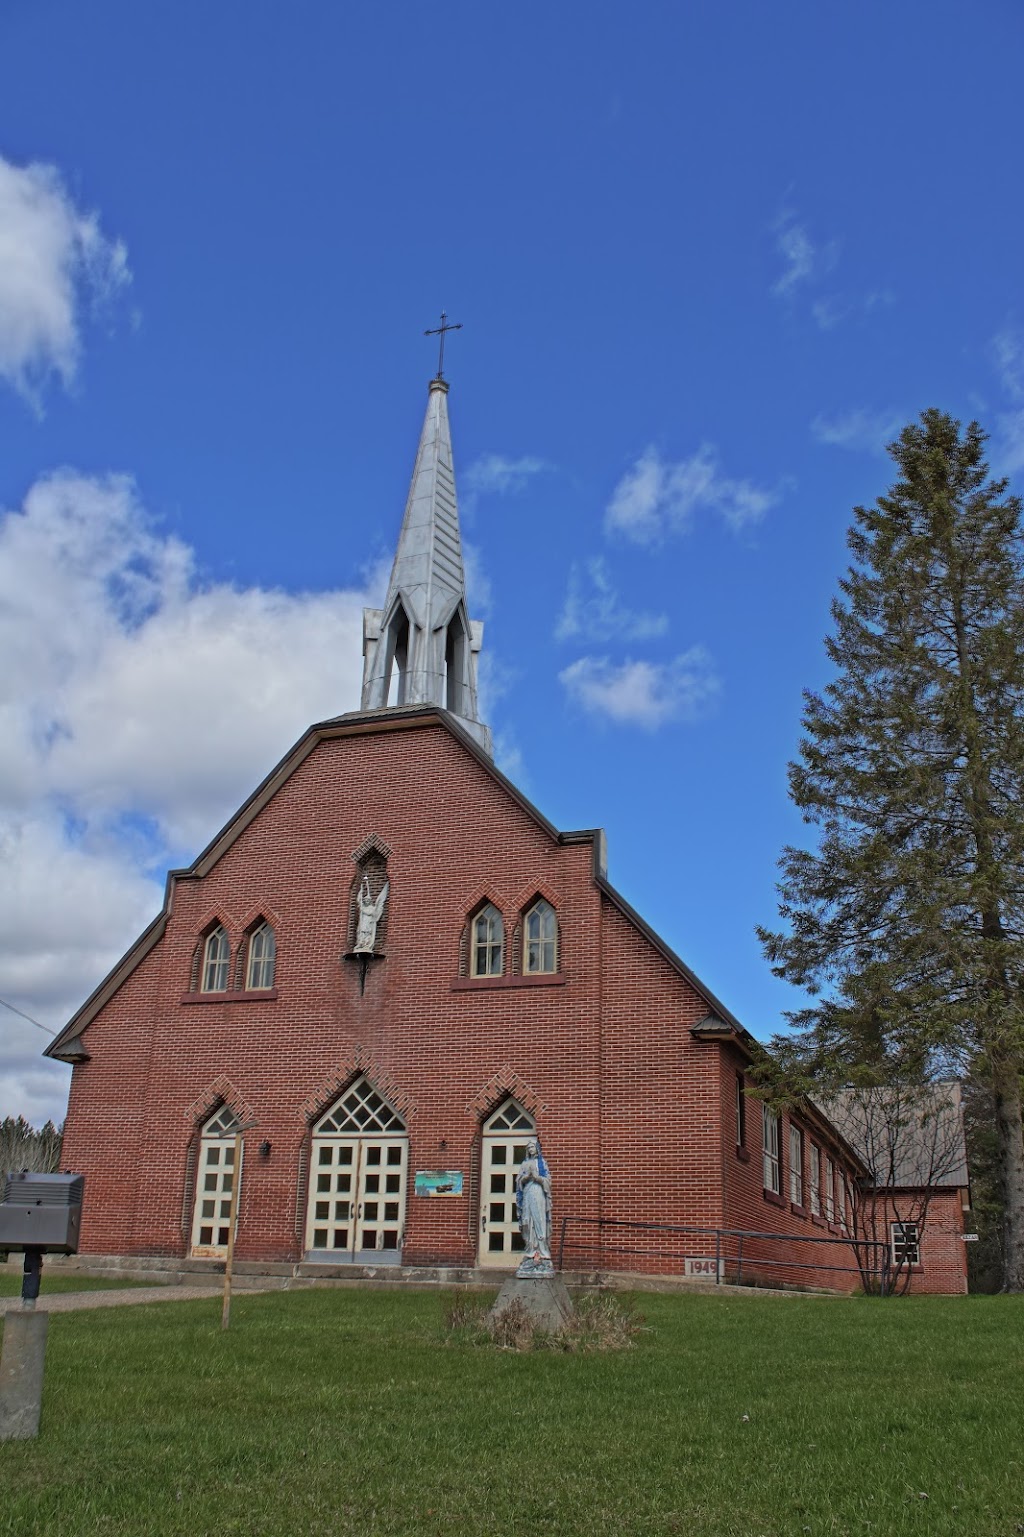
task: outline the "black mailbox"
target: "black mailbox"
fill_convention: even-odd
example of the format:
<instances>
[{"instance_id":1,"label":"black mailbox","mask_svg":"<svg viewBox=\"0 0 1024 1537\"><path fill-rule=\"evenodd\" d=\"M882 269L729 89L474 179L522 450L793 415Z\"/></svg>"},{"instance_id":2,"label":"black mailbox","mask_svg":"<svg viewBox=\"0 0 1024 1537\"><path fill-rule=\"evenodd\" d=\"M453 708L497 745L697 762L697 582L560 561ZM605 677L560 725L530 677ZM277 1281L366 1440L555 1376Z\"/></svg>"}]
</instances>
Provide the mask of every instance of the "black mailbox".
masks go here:
<instances>
[{"instance_id":1,"label":"black mailbox","mask_svg":"<svg viewBox=\"0 0 1024 1537\"><path fill-rule=\"evenodd\" d=\"M24 1172L7 1174L4 1185L4 1197L0 1205L0 1250L33 1250L39 1252L74 1254L78 1249L84 1182L83 1175Z\"/></svg>"}]
</instances>

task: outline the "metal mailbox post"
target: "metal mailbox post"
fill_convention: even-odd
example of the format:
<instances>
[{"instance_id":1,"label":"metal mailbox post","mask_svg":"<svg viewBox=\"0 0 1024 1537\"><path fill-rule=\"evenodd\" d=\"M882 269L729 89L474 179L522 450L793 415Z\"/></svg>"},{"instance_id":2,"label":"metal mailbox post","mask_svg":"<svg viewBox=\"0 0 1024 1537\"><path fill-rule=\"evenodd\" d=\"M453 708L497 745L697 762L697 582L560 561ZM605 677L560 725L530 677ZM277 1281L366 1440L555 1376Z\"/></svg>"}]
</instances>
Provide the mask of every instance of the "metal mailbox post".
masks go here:
<instances>
[{"instance_id":1,"label":"metal mailbox post","mask_svg":"<svg viewBox=\"0 0 1024 1537\"><path fill-rule=\"evenodd\" d=\"M43 1174L24 1171L5 1176L3 1198L0 1202L0 1250L23 1250L22 1312L9 1312L4 1320L3 1341L0 1351L0 1440L33 1438L39 1432L48 1313L34 1311L40 1288L42 1261L44 1253L77 1253L85 1177L67 1174Z\"/></svg>"}]
</instances>

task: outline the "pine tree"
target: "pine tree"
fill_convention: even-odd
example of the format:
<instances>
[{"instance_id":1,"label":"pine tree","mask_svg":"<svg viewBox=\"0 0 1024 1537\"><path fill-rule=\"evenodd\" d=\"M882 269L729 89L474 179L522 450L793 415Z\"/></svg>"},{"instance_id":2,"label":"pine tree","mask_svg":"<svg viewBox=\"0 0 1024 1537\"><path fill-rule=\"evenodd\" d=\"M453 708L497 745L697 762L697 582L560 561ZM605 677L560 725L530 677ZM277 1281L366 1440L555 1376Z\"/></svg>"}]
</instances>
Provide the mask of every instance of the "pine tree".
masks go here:
<instances>
[{"instance_id":1,"label":"pine tree","mask_svg":"<svg viewBox=\"0 0 1024 1537\"><path fill-rule=\"evenodd\" d=\"M758 931L775 973L808 990L812 1004L789 1017L796 1031L774 1042L784 1080L799 1088L885 1080L888 1073L974 1076L992 1095L1005 1224L1005 1287L1024 1290L1024 1148L1021 1113L1024 1024L1024 538L1020 499L1007 493L1006 480L989 481L982 430L930 409L889 447L900 478L872 508L856 507L848 542L853 559L832 609L836 632L825 643L836 674L823 693L805 695L804 738L789 772L791 797L819 833L815 849L784 849L779 890L783 931Z\"/></svg>"}]
</instances>

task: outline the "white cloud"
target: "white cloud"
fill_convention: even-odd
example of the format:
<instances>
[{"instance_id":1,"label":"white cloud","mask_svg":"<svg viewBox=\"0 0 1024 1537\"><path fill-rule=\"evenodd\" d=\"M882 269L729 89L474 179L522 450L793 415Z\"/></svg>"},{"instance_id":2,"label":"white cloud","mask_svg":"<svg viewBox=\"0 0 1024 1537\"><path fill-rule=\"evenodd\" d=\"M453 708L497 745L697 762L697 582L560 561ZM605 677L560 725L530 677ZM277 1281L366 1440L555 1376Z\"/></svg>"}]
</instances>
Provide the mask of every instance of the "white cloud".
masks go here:
<instances>
[{"instance_id":1,"label":"white cloud","mask_svg":"<svg viewBox=\"0 0 1024 1537\"><path fill-rule=\"evenodd\" d=\"M992 339L991 351L1003 388L1011 398L1018 400L1024 398L1024 335L1012 326L1008 325Z\"/></svg>"},{"instance_id":2,"label":"white cloud","mask_svg":"<svg viewBox=\"0 0 1024 1537\"><path fill-rule=\"evenodd\" d=\"M564 607L555 631L556 638L562 640L578 637L593 641L619 640L623 642L654 638L668 632L668 615L630 610L623 605L611 582L605 560L598 558L587 562L584 569L575 561L570 570L568 590Z\"/></svg>"},{"instance_id":3,"label":"white cloud","mask_svg":"<svg viewBox=\"0 0 1024 1537\"><path fill-rule=\"evenodd\" d=\"M818 415L811 424L811 433L819 442L852 450L882 453L889 442L896 437L902 424L901 416L891 411L872 411L861 408L854 408L830 417Z\"/></svg>"},{"instance_id":4,"label":"white cloud","mask_svg":"<svg viewBox=\"0 0 1024 1537\"><path fill-rule=\"evenodd\" d=\"M1008 323L991 341L990 350L1003 390L1015 404L1013 409L997 414L992 456L994 468L1001 474L1014 474L1024 469L1024 407L1020 403L1024 398L1024 333Z\"/></svg>"},{"instance_id":5,"label":"white cloud","mask_svg":"<svg viewBox=\"0 0 1024 1537\"><path fill-rule=\"evenodd\" d=\"M1024 408L1001 414L997 417L996 441L993 456L994 467L1000 475L1014 474L1024 469Z\"/></svg>"},{"instance_id":6,"label":"white cloud","mask_svg":"<svg viewBox=\"0 0 1024 1537\"><path fill-rule=\"evenodd\" d=\"M0 376L37 407L42 384L54 372L68 386L75 376L81 345L81 315L86 304L103 305L131 280L124 243L110 240L101 231L96 213L83 213L74 204L56 168L35 163L21 169L0 157Z\"/></svg>"},{"instance_id":7,"label":"white cloud","mask_svg":"<svg viewBox=\"0 0 1024 1537\"><path fill-rule=\"evenodd\" d=\"M790 295L795 289L815 276L820 262L820 253L810 238L805 225L798 221L793 212L785 212L780 217L775 226L777 252L784 264L783 271L772 287L773 293L780 296Z\"/></svg>"},{"instance_id":8,"label":"white cloud","mask_svg":"<svg viewBox=\"0 0 1024 1537\"><path fill-rule=\"evenodd\" d=\"M359 705L362 591L298 594L197 583L191 550L154 527L127 478L90 479L63 472L37 482L20 510L0 518L0 792L0 995L46 1024L59 1027L159 908L165 866L195 854L309 723ZM59 1115L66 1070L37 1060L44 1039L31 1026L4 1011L0 1024L0 1114Z\"/></svg>"},{"instance_id":9,"label":"white cloud","mask_svg":"<svg viewBox=\"0 0 1024 1537\"><path fill-rule=\"evenodd\" d=\"M520 491L537 475L549 468L546 462L536 457L526 456L514 459L495 454L486 454L473 461L462 474L460 478L469 491L479 493L507 494Z\"/></svg>"},{"instance_id":10,"label":"white cloud","mask_svg":"<svg viewBox=\"0 0 1024 1537\"><path fill-rule=\"evenodd\" d=\"M689 526L695 511L704 507L714 511L735 531L761 519L779 500L779 493L755 485L751 481L731 479L720 472L715 448L705 443L691 458L672 463L663 461L654 446L647 449L620 480L605 511L605 530L622 534L640 544L655 543L668 532L683 533Z\"/></svg>"},{"instance_id":11,"label":"white cloud","mask_svg":"<svg viewBox=\"0 0 1024 1537\"><path fill-rule=\"evenodd\" d=\"M636 725L652 730L672 720L693 721L701 716L721 688L710 657L703 647L694 647L665 664L631 660L616 666L606 657L583 657L558 674L571 699L589 713L605 717L618 724Z\"/></svg>"}]
</instances>

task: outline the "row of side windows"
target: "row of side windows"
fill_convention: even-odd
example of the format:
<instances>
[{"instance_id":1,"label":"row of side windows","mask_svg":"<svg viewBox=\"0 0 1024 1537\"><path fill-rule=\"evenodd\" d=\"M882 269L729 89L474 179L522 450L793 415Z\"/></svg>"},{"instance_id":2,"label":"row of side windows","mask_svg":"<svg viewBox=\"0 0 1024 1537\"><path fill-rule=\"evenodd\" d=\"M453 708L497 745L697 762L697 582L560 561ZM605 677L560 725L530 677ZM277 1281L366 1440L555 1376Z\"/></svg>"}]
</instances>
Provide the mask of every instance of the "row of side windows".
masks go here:
<instances>
[{"instance_id":1,"label":"row of side windows","mask_svg":"<svg viewBox=\"0 0 1024 1537\"><path fill-rule=\"evenodd\" d=\"M846 1173L814 1143L809 1144L807 1177L805 1182L804 1163L805 1140L803 1130L791 1121L789 1127L789 1200L794 1206L805 1206L805 1188L811 1215L824 1217L830 1223L847 1229L852 1196ZM765 1190L779 1197L783 1192L783 1165L781 1141L781 1117L762 1102L763 1142L763 1184ZM744 1088L741 1074L737 1074L737 1144L742 1147L744 1138Z\"/></svg>"},{"instance_id":2,"label":"row of side windows","mask_svg":"<svg viewBox=\"0 0 1024 1537\"><path fill-rule=\"evenodd\" d=\"M274 930L268 922L263 921L245 936L243 953L238 959L244 958L244 980L241 984L247 990L268 990L274 988L276 961L276 944ZM206 993L225 992L229 990L231 970L231 954L229 938L223 926L218 924L207 934L202 947L197 981L199 991Z\"/></svg>"},{"instance_id":3,"label":"row of side windows","mask_svg":"<svg viewBox=\"0 0 1024 1537\"><path fill-rule=\"evenodd\" d=\"M558 972L558 926L555 909L541 897L524 913L522 925L522 975L533 975ZM470 974L475 977L495 977L503 975L506 969L505 923L501 913L492 903L487 903L470 921Z\"/></svg>"}]
</instances>

